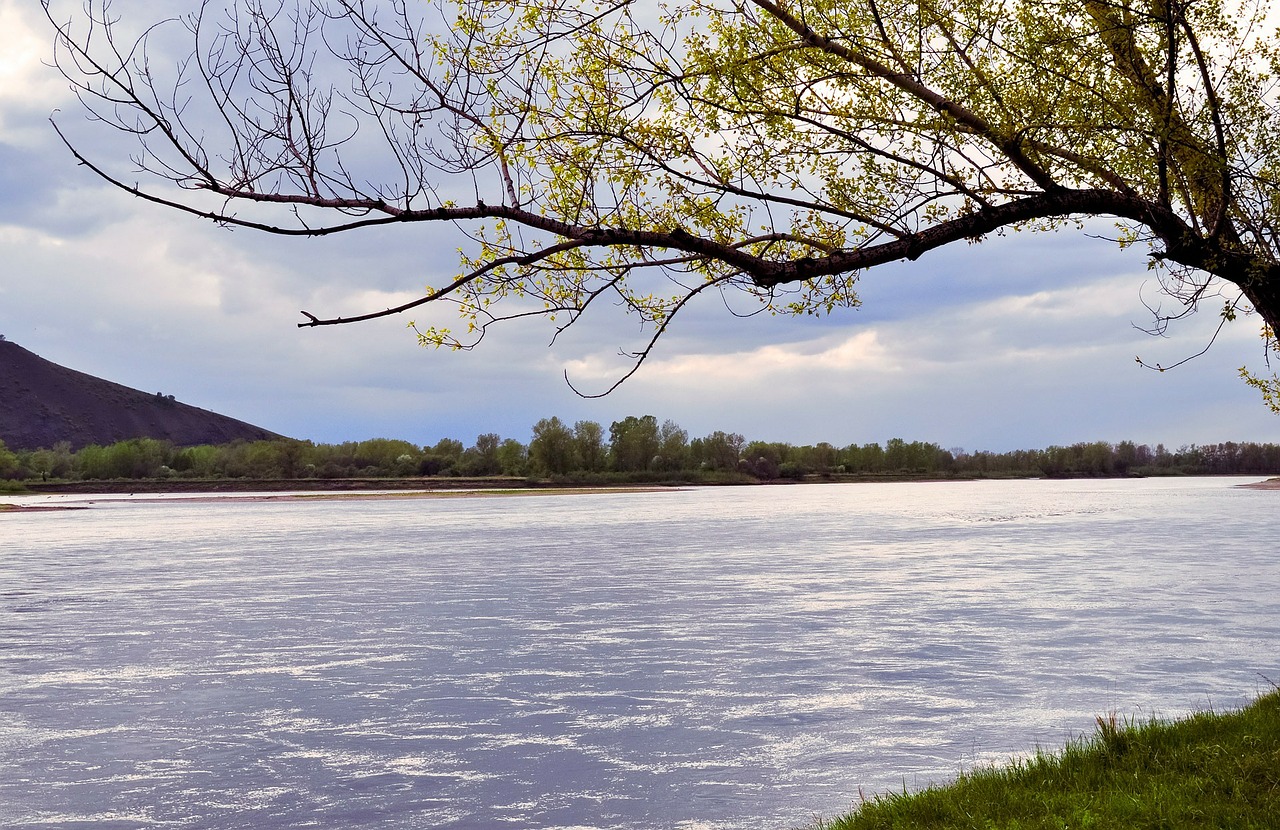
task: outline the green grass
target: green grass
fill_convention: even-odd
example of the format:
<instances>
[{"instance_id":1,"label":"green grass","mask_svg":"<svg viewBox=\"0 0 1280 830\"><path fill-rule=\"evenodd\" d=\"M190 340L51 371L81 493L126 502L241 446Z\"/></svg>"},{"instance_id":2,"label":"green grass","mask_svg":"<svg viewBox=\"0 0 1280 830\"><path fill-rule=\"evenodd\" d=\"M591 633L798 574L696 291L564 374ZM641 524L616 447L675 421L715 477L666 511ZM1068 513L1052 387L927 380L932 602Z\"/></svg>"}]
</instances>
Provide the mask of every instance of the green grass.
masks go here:
<instances>
[{"instance_id":1,"label":"green grass","mask_svg":"<svg viewBox=\"0 0 1280 830\"><path fill-rule=\"evenodd\" d=\"M953 783L914 793L881 795L862 804L854 813L819 825L824 830L949 830L956 828L991 830L1054 830L1106 828L1177 830L1184 828L1280 828L1280 693L1277 689L1240 711L1224 713L1202 712L1175 722L1117 723L1115 718L1100 718L1094 736L1074 741L1056 755L1038 753L1035 757L963 775Z\"/></svg>"}]
</instances>

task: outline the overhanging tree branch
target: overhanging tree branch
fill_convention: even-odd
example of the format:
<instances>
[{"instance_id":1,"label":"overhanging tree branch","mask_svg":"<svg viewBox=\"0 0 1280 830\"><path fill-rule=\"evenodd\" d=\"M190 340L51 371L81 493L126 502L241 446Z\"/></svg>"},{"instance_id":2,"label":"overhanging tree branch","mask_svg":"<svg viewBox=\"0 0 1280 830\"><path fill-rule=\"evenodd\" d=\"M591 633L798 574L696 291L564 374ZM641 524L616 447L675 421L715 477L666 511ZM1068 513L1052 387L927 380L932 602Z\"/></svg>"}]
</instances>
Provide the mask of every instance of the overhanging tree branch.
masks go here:
<instances>
[{"instance_id":1,"label":"overhanging tree branch","mask_svg":"<svg viewBox=\"0 0 1280 830\"><path fill-rule=\"evenodd\" d=\"M516 316L568 314L569 326L602 297L611 297L647 325L646 346L628 353L641 364L675 315L711 287L742 292L768 309L803 314L857 304L852 282L865 271L1006 229L1041 229L1092 216L1117 218L1167 272L1165 292L1194 308L1214 278L1236 286L1273 330L1280 319L1276 205L1280 203L1280 101L1255 9L1175 0L1084 0L1081 15L1039 0L931 0L889 8L876 0L689 0L668 4L665 17L640 0L560 3L543 0L457 0L440 6L371 0L227 0L225 17L213 1L128 39L103 0L90 0L86 15L61 17L42 0L56 37L58 63L94 119L134 142L128 173L54 124L76 160L105 181L141 199L221 224L289 236L321 236L401 223L446 223L466 230L474 244L445 286L392 309L326 318L305 311L304 328L378 318L439 301L455 302L472 328ZM188 39L187 55L162 59L175 33ZM487 310L516 296L534 303L505 313ZM426 342L456 345L450 334L431 329Z\"/></svg>"}]
</instances>

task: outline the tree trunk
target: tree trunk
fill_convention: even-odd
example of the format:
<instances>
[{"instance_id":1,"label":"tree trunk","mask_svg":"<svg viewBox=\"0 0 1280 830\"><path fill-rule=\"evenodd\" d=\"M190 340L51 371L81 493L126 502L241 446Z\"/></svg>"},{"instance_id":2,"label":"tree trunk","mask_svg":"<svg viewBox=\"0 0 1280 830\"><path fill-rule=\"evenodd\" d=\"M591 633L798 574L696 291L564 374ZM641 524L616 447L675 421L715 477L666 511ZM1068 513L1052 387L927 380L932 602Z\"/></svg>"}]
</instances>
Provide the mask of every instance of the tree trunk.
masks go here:
<instances>
[{"instance_id":1,"label":"tree trunk","mask_svg":"<svg viewBox=\"0 0 1280 830\"><path fill-rule=\"evenodd\" d=\"M1280 332L1280 264L1268 263L1251 269L1249 275L1230 280L1240 287L1257 312L1270 327L1273 333Z\"/></svg>"}]
</instances>

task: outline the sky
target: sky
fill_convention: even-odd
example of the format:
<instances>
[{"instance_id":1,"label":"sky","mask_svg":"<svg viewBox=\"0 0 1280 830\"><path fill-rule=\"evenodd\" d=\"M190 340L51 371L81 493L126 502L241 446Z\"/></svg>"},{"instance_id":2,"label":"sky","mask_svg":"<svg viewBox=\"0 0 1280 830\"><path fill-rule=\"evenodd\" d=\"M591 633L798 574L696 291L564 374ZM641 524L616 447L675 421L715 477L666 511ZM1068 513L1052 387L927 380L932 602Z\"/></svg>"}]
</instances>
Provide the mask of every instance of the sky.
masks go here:
<instances>
[{"instance_id":1,"label":"sky","mask_svg":"<svg viewBox=\"0 0 1280 830\"><path fill-rule=\"evenodd\" d=\"M859 281L862 306L824 318L738 317L716 296L687 311L637 374L604 399L582 399L569 386L600 392L625 370L617 351L639 345L637 323L611 311L585 319L551 345L552 329L537 320L498 327L469 353L421 348L404 317L318 329L297 329L302 308L322 316L348 316L404 302L455 276L457 239L447 228L421 225L298 241L220 227L129 197L79 167L48 125L52 114L73 130L88 126L64 79L51 67L52 33L31 0L0 0L0 335L64 366L241 419L292 437L330 443L387 436L423 444L493 432L527 442L538 419L613 421L644 413L675 421L695 438L719 429L762 440L843 445L903 438L970 450L1005 451L1100 440L1179 446L1234 441L1280 442L1280 421L1237 376L1238 367L1266 368L1256 317L1226 326L1208 353L1171 372L1150 372L1134 360L1170 365L1205 348L1219 322L1212 306L1157 339L1145 333L1157 287L1141 250L1121 251L1104 237L1113 230L1104 221L1081 231L993 238L868 272Z\"/></svg>"}]
</instances>

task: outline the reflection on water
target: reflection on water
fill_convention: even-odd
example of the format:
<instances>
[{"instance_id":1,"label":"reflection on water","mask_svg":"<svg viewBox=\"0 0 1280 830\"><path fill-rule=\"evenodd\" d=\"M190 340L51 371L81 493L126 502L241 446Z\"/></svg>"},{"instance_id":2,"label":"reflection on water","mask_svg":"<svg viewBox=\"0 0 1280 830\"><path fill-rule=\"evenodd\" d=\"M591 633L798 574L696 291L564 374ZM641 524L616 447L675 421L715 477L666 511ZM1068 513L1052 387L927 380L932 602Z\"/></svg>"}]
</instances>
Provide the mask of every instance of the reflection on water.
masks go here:
<instances>
[{"instance_id":1,"label":"reflection on water","mask_svg":"<svg viewBox=\"0 0 1280 830\"><path fill-rule=\"evenodd\" d=\"M1001 482L726 488L645 494L526 497L517 499L167 503L96 500L93 510L0 515L0 824L7 827L184 828L402 827L407 828L793 828L845 810L864 792L915 787L1088 730L1096 713L1177 715L1193 707L1238 705L1279 677L1274 634L1280 621L1280 572L1270 552L1278 493L1234 489L1237 479L1165 481Z\"/></svg>"}]
</instances>

